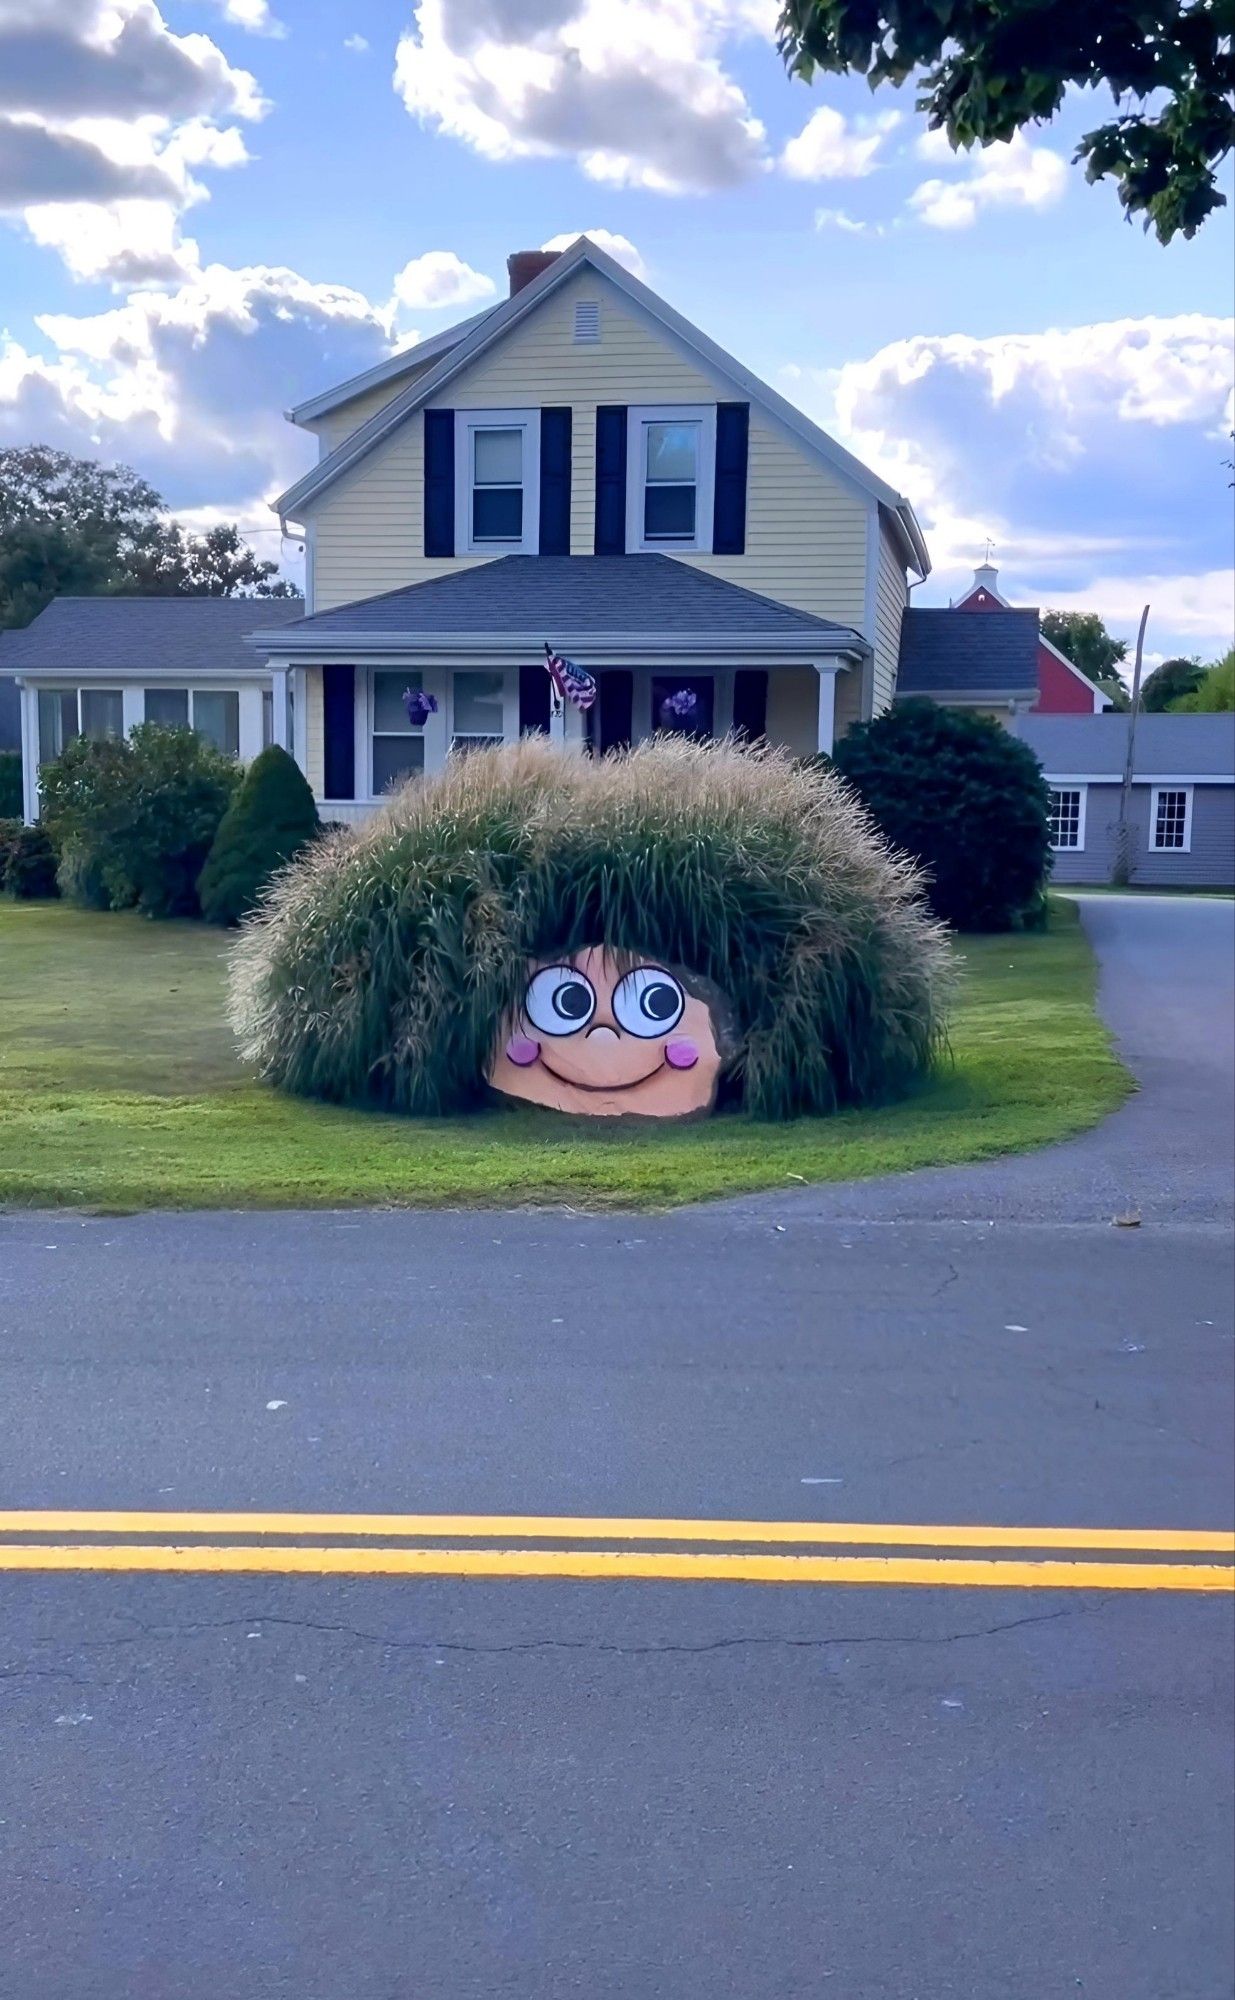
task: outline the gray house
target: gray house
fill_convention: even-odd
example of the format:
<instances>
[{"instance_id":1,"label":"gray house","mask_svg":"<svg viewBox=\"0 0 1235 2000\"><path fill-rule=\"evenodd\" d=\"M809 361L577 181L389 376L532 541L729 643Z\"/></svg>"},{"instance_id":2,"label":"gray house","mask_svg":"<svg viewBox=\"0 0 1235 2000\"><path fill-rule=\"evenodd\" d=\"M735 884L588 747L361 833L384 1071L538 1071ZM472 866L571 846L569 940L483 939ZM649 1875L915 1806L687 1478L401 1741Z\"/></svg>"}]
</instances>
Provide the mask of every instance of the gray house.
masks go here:
<instances>
[{"instance_id":1,"label":"gray house","mask_svg":"<svg viewBox=\"0 0 1235 2000\"><path fill-rule=\"evenodd\" d=\"M1138 718L1128 824L1132 883L1145 886L1235 887L1235 714L1221 714L1143 714ZM1121 792L1128 740L1129 716L1113 712L1089 715L1019 715L1012 724L1015 733L1036 752L1051 790L1055 880L1061 883L1104 884L1111 881L1117 856Z\"/></svg>"}]
</instances>

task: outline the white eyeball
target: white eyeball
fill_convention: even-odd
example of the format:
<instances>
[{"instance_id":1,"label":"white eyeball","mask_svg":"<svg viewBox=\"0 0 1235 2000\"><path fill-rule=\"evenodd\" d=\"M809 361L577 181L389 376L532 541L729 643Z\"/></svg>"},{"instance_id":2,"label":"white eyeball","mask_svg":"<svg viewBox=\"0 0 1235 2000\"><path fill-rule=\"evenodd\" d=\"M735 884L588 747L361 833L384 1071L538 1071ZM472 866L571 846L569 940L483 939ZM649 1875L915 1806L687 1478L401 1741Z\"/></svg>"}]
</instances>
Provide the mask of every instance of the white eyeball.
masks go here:
<instances>
[{"instance_id":1,"label":"white eyeball","mask_svg":"<svg viewBox=\"0 0 1235 2000\"><path fill-rule=\"evenodd\" d=\"M685 1007L685 995L678 981L665 971L655 967L637 967L623 977L616 987L613 998L614 1016L624 1031L638 1037L651 1039L667 1034L678 1024Z\"/></svg>"},{"instance_id":2,"label":"white eyeball","mask_svg":"<svg viewBox=\"0 0 1235 2000\"><path fill-rule=\"evenodd\" d=\"M526 1018L538 1032L550 1036L568 1036L579 1032L591 1019L596 1007L596 994L590 982L583 973L568 965L557 965L540 969L529 982L524 1003Z\"/></svg>"}]
</instances>

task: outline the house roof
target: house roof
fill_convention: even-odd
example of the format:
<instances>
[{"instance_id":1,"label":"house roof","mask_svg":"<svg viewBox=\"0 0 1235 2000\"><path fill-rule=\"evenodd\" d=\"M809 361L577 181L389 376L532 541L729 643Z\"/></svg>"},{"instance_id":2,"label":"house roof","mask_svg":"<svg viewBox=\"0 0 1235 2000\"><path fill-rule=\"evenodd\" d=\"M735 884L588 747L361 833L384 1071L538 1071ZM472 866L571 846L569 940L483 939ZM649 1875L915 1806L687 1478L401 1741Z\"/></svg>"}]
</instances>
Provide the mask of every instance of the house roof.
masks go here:
<instances>
[{"instance_id":1,"label":"house roof","mask_svg":"<svg viewBox=\"0 0 1235 2000\"><path fill-rule=\"evenodd\" d=\"M867 497L875 499L896 526L920 575L928 574L931 562L912 505L783 397L760 380L589 239L581 237L516 294L453 332L462 335L432 367L418 372L404 390L342 442L272 504L280 518L302 519L301 510L374 449L411 413L443 392L452 380L586 265L591 267L689 349L698 362L727 383L735 385ZM356 377L339 399L347 400L359 392ZM313 405L300 405L292 415L303 416Z\"/></svg>"},{"instance_id":2,"label":"house roof","mask_svg":"<svg viewBox=\"0 0 1235 2000\"><path fill-rule=\"evenodd\" d=\"M255 628L287 624L299 615L299 601L259 598L100 596L77 597L56 597L25 629L0 633L0 671L18 675L68 671L88 672L92 681L107 673L131 676L136 672L218 674L254 671L253 654L243 641Z\"/></svg>"},{"instance_id":3,"label":"house roof","mask_svg":"<svg viewBox=\"0 0 1235 2000\"><path fill-rule=\"evenodd\" d=\"M1176 714L1142 713L1137 719L1134 775L1140 779L1222 779L1235 784L1235 714ZM1102 781L1121 781L1126 757L1129 716L1124 712L1087 715L1022 715L1016 718L1016 734L1032 748L1048 775Z\"/></svg>"},{"instance_id":4,"label":"house roof","mask_svg":"<svg viewBox=\"0 0 1235 2000\"><path fill-rule=\"evenodd\" d=\"M998 572L988 560L976 569L973 584L951 608L955 610L966 610L973 598L987 598L1005 609L1015 609L996 587ZM1088 676L1051 641L1039 630L1038 644L1040 649L1044 649L1079 682L1084 685L1094 699L1097 710L1107 710L1115 707L1112 698Z\"/></svg>"},{"instance_id":5,"label":"house roof","mask_svg":"<svg viewBox=\"0 0 1235 2000\"><path fill-rule=\"evenodd\" d=\"M1038 689L1037 660L1038 618L1035 610L1010 609L975 615L958 614L955 610L911 607L905 612L902 624L897 696L964 696L1001 701L1034 699Z\"/></svg>"},{"instance_id":6,"label":"house roof","mask_svg":"<svg viewBox=\"0 0 1235 2000\"><path fill-rule=\"evenodd\" d=\"M428 638L500 642L538 651L543 643L576 645L591 638L620 642L692 642L722 646L754 641L804 654L867 653L866 643L851 629L767 598L660 553L619 556L506 556L297 620L279 632L277 644L253 640L260 650L303 653L325 644L411 645Z\"/></svg>"}]
</instances>

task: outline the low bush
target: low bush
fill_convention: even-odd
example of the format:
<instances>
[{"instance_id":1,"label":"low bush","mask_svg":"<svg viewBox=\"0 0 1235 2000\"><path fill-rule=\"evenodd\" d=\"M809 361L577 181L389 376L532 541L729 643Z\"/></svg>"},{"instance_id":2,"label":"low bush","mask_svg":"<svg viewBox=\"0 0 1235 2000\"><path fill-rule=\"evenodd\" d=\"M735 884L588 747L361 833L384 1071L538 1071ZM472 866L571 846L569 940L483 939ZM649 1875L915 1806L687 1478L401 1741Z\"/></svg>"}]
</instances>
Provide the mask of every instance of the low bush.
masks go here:
<instances>
[{"instance_id":1,"label":"low bush","mask_svg":"<svg viewBox=\"0 0 1235 2000\"><path fill-rule=\"evenodd\" d=\"M318 814L309 785L294 759L280 746L271 746L255 758L219 827L197 887L203 916L210 922L232 926L250 911L275 871L286 864L319 832Z\"/></svg>"},{"instance_id":2,"label":"low bush","mask_svg":"<svg viewBox=\"0 0 1235 2000\"><path fill-rule=\"evenodd\" d=\"M500 1028L523 998L530 961L599 944L676 968L719 991L730 1015L724 1082L759 1118L784 1118L878 1100L902 1091L928 1067L942 1039L947 946L920 904L918 871L889 851L847 789L829 772L797 766L784 754L674 739L599 761L562 755L533 740L451 761L442 776L404 788L363 830L316 841L276 881L233 951L231 1017L245 1054L268 1079L292 1092L416 1113L444 1113L478 1101Z\"/></svg>"},{"instance_id":3,"label":"low bush","mask_svg":"<svg viewBox=\"0 0 1235 2000\"><path fill-rule=\"evenodd\" d=\"M20 751L0 751L0 821L21 818L24 808L22 770L22 761Z\"/></svg>"},{"instance_id":4,"label":"low bush","mask_svg":"<svg viewBox=\"0 0 1235 2000\"><path fill-rule=\"evenodd\" d=\"M143 723L127 739L75 740L57 761L40 773L43 819L61 855L60 881L64 895L91 908L133 908L155 917L198 914L197 882L217 830L241 777L235 762L190 730Z\"/></svg>"},{"instance_id":5,"label":"low bush","mask_svg":"<svg viewBox=\"0 0 1235 2000\"><path fill-rule=\"evenodd\" d=\"M46 830L42 825L28 826L19 819L0 819L0 893L14 899L55 898L59 893L57 882L57 856Z\"/></svg>"},{"instance_id":6,"label":"low bush","mask_svg":"<svg viewBox=\"0 0 1235 2000\"><path fill-rule=\"evenodd\" d=\"M916 700L898 704L880 718L852 729L836 747L834 765L854 787L889 842L918 861L926 872L928 900L937 916L958 930L1001 931L1039 923L1045 912L1045 887L1051 861L1047 788L1034 752L995 722L977 714Z\"/></svg>"}]
</instances>

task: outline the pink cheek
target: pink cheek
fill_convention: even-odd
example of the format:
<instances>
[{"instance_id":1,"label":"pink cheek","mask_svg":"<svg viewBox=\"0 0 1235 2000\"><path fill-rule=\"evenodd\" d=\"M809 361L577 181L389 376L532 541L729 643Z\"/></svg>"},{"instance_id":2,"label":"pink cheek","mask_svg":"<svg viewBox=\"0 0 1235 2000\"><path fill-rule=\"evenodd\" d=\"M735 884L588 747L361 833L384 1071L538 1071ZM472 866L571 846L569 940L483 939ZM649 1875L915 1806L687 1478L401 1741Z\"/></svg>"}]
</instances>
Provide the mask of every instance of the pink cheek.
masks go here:
<instances>
[{"instance_id":1,"label":"pink cheek","mask_svg":"<svg viewBox=\"0 0 1235 2000\"><path fill-rule=\"evenodd\" d=\"M685 1070L694 1067L699 1059L699 1050L693 1040L682 1038L667 1043L665 1054L666 1062L676 1070Z\"/></svg>"},{"instance_id":2,"label":"pink cheek","mask_svg":"<svg viewBox=\"0 0 1235 2000\"><path fill-rule=\"evenodd\" d=\"M525 1036L517 1034L509 1039L506 1049L507 1058L516 1066L525 1067L532 1065L540 1058L540 1044Z\"/></svg>"}]
</instances>

